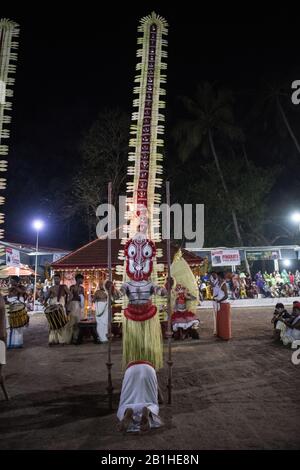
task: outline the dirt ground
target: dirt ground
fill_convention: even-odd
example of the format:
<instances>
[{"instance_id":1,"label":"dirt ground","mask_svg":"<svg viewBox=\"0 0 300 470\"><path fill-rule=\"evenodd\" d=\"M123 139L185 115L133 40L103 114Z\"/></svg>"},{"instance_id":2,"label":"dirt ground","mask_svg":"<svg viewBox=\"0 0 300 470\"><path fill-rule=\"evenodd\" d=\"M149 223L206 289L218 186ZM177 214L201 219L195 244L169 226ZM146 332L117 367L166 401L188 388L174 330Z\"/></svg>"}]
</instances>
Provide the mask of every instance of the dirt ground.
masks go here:
<instances>
[{"instance_id":1,"label":"dirt ground","mask_svg":"<svg viewBox=\"0 0 300 470\"><path fill-rule=\"evenodd\" d=\"M112 343L114 400L114 412L109 412L106 392L107 382L106 360L107 356L107 345L97 345L87 339L82 345L58 346L48 347L47 321L41 313L31 317L29 328L24 331L24 349L8 351L7 365L4 369L7 387L11 400L5 403L0 389L0 449L107 449L111 450L138 449L186 450L219 449L300 449L300 367L291 363L291 350L273 342L271 325L272 309L232 309L233 339L229 342L223 342L212 337L212 312L207 310L199 312L201 320L200 340L173 341L173 405L161 405L160 413L165 425L161 428L142 435L123 435L118 432L116 414L122 379L121 362L121 342L118 338ZM159 374L159 380L166 397L167 366Z\"/></svg>"}]
</instances>

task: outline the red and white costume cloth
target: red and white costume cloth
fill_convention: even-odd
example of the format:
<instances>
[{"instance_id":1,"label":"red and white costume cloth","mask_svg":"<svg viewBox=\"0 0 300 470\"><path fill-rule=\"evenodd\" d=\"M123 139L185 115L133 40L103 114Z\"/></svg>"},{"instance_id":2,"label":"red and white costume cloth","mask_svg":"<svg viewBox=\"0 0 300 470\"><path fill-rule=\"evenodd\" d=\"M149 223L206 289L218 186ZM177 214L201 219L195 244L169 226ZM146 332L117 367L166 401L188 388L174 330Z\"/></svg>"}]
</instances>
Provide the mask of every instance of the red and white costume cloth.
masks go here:
<instances>
[{"instance_id":1,"label":"red and white costume cloth","mask_svg":"<svg viewBox=\"0 0 300 470\"><path fill-rule=\"evenodd\" d=\"M128 364L123 380L119 406L117 414L118 419L121 421L124 417L125 412L130 407L133 411L133 419L126 432L136 432L140 431L140 424L142 415L142 411L144 407L148 408L150 412L149 418L150 428L156 428L161 426L162 422L159 416L158 393L158 386L156 373L154 368L148 361L137 361Z\"/></svg>"},{"instance_id":2,"label":"red and white costume cloth","mask_svg":"<svg viewBox=\"0 0 300 470\"><path fill-rule=\"evenodd\" d=\"M124 250L126 261L126 273L129 279L127 282L124 282L119 291L113 288L113 295L115 299L127 295L129 302L124 311L124 320L122 324L123 332L123 366L133 361L140 360L150 361L158 371L163 365L163 350L161 328L156 306L151 303L151 295L159 295L163 296L167 295L167 290L152 283L150 277L152 272L153 262L156 252L155 244L142 233L138 232L135 236L126 243Z\"/></svg>"},{"instance_id":3,"label":"red and white costume cloth","mask_svg":"<svg viewBox=\"0 0 300 470\"><path fill-rule=\"evenodd\" d=\"M180 291L177 296L173 314L171 318L172 325L172 329L176 332L180 328L186 330L192 327L198 327L200 323L196 315L192 312L187 310L186 301L195 299L195 297L183 291Z\"/></svg>"},{"instance_id":4,"label":"red and white costume cloth","mask_svg":"<svg viewBox=\"0 0 300 470\"><path fill-rule=\"evenodd\" d=\"M129 303L124 313L126 318L135 321L144 321L149 319L153 317L157 311L156 306L153 305L151 301L151 295L158 295L163 296L167 295L167 289L154 285L151 281L145 280L138 281L130 280L121 286L120 292L128 297Z\"/></svg>"}]
</instances>

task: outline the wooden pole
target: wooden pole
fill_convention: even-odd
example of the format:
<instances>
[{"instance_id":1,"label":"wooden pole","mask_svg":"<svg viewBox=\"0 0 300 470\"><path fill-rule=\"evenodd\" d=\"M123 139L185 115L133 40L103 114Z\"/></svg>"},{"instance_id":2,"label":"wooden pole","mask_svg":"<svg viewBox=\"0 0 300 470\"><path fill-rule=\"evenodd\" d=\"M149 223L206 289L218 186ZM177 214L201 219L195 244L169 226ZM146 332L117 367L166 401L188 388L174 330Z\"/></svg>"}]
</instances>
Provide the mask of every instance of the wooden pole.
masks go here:
<instances>
[{"instance_id":1,"label":"wooden pole","mask_svg":"<svg viewBox=\"0 0 300 470\"><path fill-rule=\"evenodd\" d=\"M170 239L170 189L169 180L166 183L166 189L167 211L167 220L166 218L167 226L167 262L168 274L167 278L168 292L167 311L168 317L168 326L167 330L168 348L168 358L167 362L168 366L168 386L167 384L168 392L168 404L172 404L172 368L173 364L172 357L171 343L173 332L172 334L171 319L171 262Z\"/></svg>"},{"instance_id":2,"label":"wooden pole","mask_svg":"<svg viewBox=\"0 0 300 470\"><path fill-rule=\"evenodd\" d=\"M111 216L112 188L112 184L113 183L109 182L108 187L108 233L107 242L108 264L108 278L109 282L108 297L108 331L107 335L108 341L108 354L106 366L107 366L108 380L108 384L107 388L109 409L111 412L112 408L113 389L112 382L111 371L113 363L111 361L111 347L112 335L111 331L112 315L112 307L111 303L112 293L112 273L111 250L111 233L112 229L111 224Z\"/></svg>"}]
</instances>

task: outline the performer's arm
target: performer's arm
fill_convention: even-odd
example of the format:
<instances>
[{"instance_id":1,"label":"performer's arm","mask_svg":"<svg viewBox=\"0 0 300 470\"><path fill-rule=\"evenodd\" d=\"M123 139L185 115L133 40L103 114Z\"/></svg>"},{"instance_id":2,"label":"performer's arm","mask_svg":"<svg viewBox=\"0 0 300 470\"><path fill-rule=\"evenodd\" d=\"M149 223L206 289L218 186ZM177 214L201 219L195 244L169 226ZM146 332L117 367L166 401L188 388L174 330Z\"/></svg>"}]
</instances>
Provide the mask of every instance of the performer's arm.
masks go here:
<instances>
[{"instance_id":1,"label":"performer's arm","mask_svg":"<svg viewBox=\"0 0 300 470\"><path fill-rule=\"evenodd\" d=\"M168 295L168 291L169 287L170 287L170 291L171 290L174 284L174 280L171 276L170 281L170 286L169 286L168 282L169 282L168 279L163 287L156 285L152 284L152 290L151 294L158 295L164 297L165 297Z\"/></svg>"},{"instance_id":2,"label":"performer's arm","mask_svg":"<svg viewBox=\"0 0 300 470\"><path fill-rule=\"evenodd\" d=\"M64 288L66 300L66 305L68 304L70 297L70 291L68 287L69 286L64 285Z\"/></svg>"},{"instance_id":3,"label":"performer's arm","mask_svg":"<svg viewBox=\"0 0 300 470\"><path fill-rule=\"evenodd\" d=\"M46 305L49 298L51 294L51 287L47 292L44 299L44 305Z\"/></svg>"},{"instance_id":4,"label":"performer's arm","mask_svg":"<svg viewBox=\"0 0 300 470\"><path fill-rule=\"evenodd\" d=\"M168 295L168 289L166 287L162 287L155 285L153 285L153 292L151 292L155 295L158 295L164 297Z\"/></svg>"},{"instance_id":5,"label":"performer's arm","mask_svg":"<svg viewBox=\"0 0 300 470\"><path fill-rule=\"evenodd\" d=\"M96 301L101 299L100 292L100 290L96 290L92 297L92 301L95 302L96 302Z\"/></svg>"},{"instance_id":6,"label":"performer's arm","mask_svg":"<svg viewBox=\"0 0 300 470\"><path fill-rule=\"evenodd\" d=\"M72 286L74 285L70 286L69 291L69 297L68 302L69 302L73 299L74 295L74 286Z\"/></svg>"},{"instance_id":7,"label":"performer's arm","mask_svg":"<svg viewBox=\"0 0 300 470\"><path fill-rule=\"evenodd\" d=\"M279 319L278 314L277 315L275 311L271 320L271 323L275 323L275 321L277 321Z\"/></svg>"},{"instance_id":8,"label":"performer's arm","mask_svg":"<svg viewBox=\"0 0 300 470\"><path fill-rule=\"evenodd\" d=\"M189 301L196 300L196 297L193 295L189 293L186 293L186 300L191 300Z\"/></svg>"},{"instance_id":9,"label":"performer's arm","mask_svg":"<svg viewBox=\"0 0 300 470\"><path fill-rule=\"evenodd\" d=\"M109 293L109 292L111 288L111 295L113 300L117 300L127 294L127 285L125 282L118 291L115 286L114 283L108 280L107 280L104 285L107 292Z\"/></svg>"}]
</instances>

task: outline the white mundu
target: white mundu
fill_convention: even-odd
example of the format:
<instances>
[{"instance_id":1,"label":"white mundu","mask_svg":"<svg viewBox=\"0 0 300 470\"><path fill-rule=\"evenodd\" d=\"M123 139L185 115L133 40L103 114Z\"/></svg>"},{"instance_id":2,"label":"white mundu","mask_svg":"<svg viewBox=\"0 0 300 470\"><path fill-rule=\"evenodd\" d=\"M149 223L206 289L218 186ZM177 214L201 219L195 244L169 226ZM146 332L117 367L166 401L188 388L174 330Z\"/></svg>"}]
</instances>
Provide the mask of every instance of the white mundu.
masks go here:
<instances>
[{"instance_id":1,"label":"white mundu","mask_svg":"<svg viewBox=\"0 0 300 470\"><path fill-rule=\"evenodd\" d=\"M142 364L133 364L127 368L123 379L122 388L117 416L120 421L123 419L126 409L131 408L133 411L133 419L132 423L127 430L129 432L134 432L139 431L143 408L146 407L150 412L149 420L150 426L156 428L162 425L161 419L159 418L158 393L158 386L156 373L154 368L150 365L144 363Z\"/></svg>"},{"instance_id":2,"label":"white mundu","mask_svg":"<svg viewBox=\"0 0 300 470\"><path fill-rule=\"evenodd\" d=\"M68 324L58 330L54 330L50 329L49 332L49 344L69 344L71 343L72 335L72 331L70 327L70 323L66 323ZM57 297L50 297L49 300L49 305L55 305L59 304L63 306L65 311L65 297L61 296L58 302Z\"/></svg>"},{"instance_id":3,"label":"white mundu","mask_svg":"<svg viewBox=\"0 0 300 470\"><path fill-rule=\"evenodd\" d=\"M7 317L7 328L8 332L7 337L7 347L8 349L15 348L19 348L23 347L23 332L24 328L23 327L17 328L10 328L9 324L8 315ZM23 296L8 296L6 300L10 303L20 303L18 302L24 303L25 301Z\"/></svg>"},{"instance_id":4,"label":"white mundu","mask_svg":"<svg viewBox=\"0 0 300 470\"><path fill-rule=\"evenodd\" d=\"M101 342L105 342L108 341L107 335L108 329L108 301L102 301L99 300L95 302L95 308L97 327L97 333Z\"/></svg>"},{"instance_id":5,"label":"white mundu","mask_svg":"<svg viewBox=\"0 0 300 470\"><path fill-rule=\"evenodd\" d=\"M0 340L0 365L5 365L6 363L6 343L5 345L4 341Z\"/></svg>"}]
</instances>

